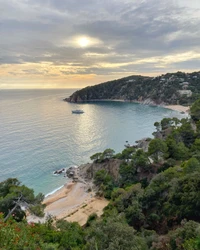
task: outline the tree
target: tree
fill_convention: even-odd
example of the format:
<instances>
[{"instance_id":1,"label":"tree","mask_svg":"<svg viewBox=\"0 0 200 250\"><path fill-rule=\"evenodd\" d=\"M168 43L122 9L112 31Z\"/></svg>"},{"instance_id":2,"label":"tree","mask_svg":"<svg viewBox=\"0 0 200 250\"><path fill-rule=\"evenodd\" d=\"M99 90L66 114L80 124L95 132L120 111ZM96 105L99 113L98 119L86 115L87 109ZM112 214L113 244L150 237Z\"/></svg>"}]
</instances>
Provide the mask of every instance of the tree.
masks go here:
<instances>
[{"instance_id":1,"label":"tree","mask_svg":"<svg viewBox=\"0 0 200 250\"><path fill-rule=\"evenodd\" d=\"M105 150L102 154L103 159L108 159L112 158L115 152L113 149L108 148L108 149Z\"/></svg>"},{"instance_id":2,"label":"tree","mask_svg":"<svg viewBox=\"0 0 200 250\"><path fill-rule=\"evenodd\" d=\"M197 138L191 148L192 155L194 155L194 156L199 158L200 156L200 139L198 138Z\"/></svg>"},{"instance_id":3,"label":"tree","mask_svg":"<svg viewBox=\"0 0 200 250\"><path fill-rule=\"evenodd\" d=\"M27 210L31 213L35 214L42 217L44 214L43 209L44 211L44 205L41 204L44 198L44 195L40 194L36 196L34 195L34 191L23 185L20 185L20 182L16 179L15 179L10 178L5 181L0 183L0 212L3 212L5 217L5 221L11 216L16 220L20 221L24 218L25 214L25 210Z\"/></svg>"},{"instance_id":4,"label":"tree","mask_svg":"<svg viewBox=\"0 0 200 250\"><path fill-rule=\"evenodd\" d=\"M198 100L194 102L190 109L191 118L195 121L195 122L200 120L200 99L198 99Z\"/></svg>"},{"instance_id":5,"label":"tree","mask_svg":"<svg viewBox=\"0 0 200 250\"><path fill-rule=\"evenodd\" d=\"M144 191L140 183L136 184L128 187L123 190L124 189L117 189L117 190L113 192L112 197L113 201L110 205L116 208L119 213L124 213L128 223L135 228L140 228L144 221L144 217L145 217L142 210L142 205L141 200L143 196Z\"/></svg>"},{"instance_id":6,"label":"tree","mask_svg":"<svg viewBox=\"0 0 200 250\"><path fill-rule=\"evenodd\" d=\"M168 153L170 158L174 158L174 153L176 150L177 144L174 138L170 136L168 136L167 140L166 138L166 142L168 149Z\"/></svg>"},{"instance_id":7,"label":"tree","mask_svg":"<svg viewBox=\"0 0 200 250\"><path fill-rule=\"evenodd\" d=\"M191 122L187 120L183 120L182 123L182 125L176 130L179 132L182 139L182 141L185 145L185 146L189 147L194 143L195 139L195 134L193 129L191 125Z\"/></svg>"},{"instance_id":8,"label":"tree","mask_svg":"<svg viewBox=\"0 0 200 250\"><path fill-rule=\"evenodd\" d=\"M154 125L156 128L157 132L159 132L161 128L161 126L160 122L155 122Z\"/></svg>"},{"instance_id":9,"label":"tree","mask_svg":"<svg viewBox=\"0 0 200 250\"><path fill-rule=\"evenodd\" d=\"M120 174L120 186L128 186L137 182L137 176L136 167L131 163L122 163L120 166L119 172Z\"/></svg>"},{"instance_id":10,"label":"tree","mask_svg":"<svg viewBox=\"0 0 200 250\"><path fill-rule=\"evenodd\" d=\"M189 158L189 149L185 146L183 142L179 142L181 143L178 143L174 149L173 156L174 159L179 160L185 160Z\"/></svg>"},{"instance_id":11,"label":"tree","mask_svg":"<svg viewBox=\"0 0 200 250\"><path fill-rule=\"evenodd\" d=\"M133 153L135 152L135 148L131 147L127 147L129 148L126 148L122 151L120 159L128 160L132 158Z\"/></svg>"},{"instance_id":12,"label":"tree","mask_svg":"<svg viewBox=\"0 0 200 250\"><path fill-rule=\"evenodd\" d=\"M93 225L87 230L86 235L86 239L87 243L85 248L83 249L86 250L96 249L101 250L147 250L148 248L147 246L144 238L137 236L134 229L118 219L118 217L116 218L108 218L107 221L102 221L91 224Z\"/></svg>"},{"instance_id":13,"label":"tree","mask_svg":"<svg viewBox=\"0 0 200 250\"><path fill-rule=\"evenodd\" d=\"M60 246L64 248L60 248L62 249L67 249L71 250L72 249L81 249L79 248L75 248L80 246L82 250L84 243L84 235L83 231L81 227L77 222L73 222L71 223L61 219L56 222L57 229L61 232Z\"/></svg>"},{"instance_id":14,"label":"tree","mask_svg":"<svg viewBox=\"0 0 200 250\"><path fill-rule=\"evenodd\" d=\"M32 250L37 249L41 249L42 243L38 233L37 232L33 233L33 230L34 224L29 225L25 223L17 223L17 222L13 220L4 222L3 214L0 214L0 249L5 249L9 250L14 249L12 250L23 249L28 249Z\"/></svg>"},{"instance_id":15,"label":"tree","mask_svg":"<svg viewBox=\"0 0 200 250\"><path fill-rule=\"evenodd\" d=\"M97 153L91 156L90 159L94 161L95 162L99 162L99 163L103 161L104 160L109 159L113 157L115 152L113 149L107 148L109 149L107 149L102 153Z\"/></svg>"},{"instance_id":16,"label":"tree","mask_svg":"<svg viewBox=\"0 0 200 250\"><path fill-rule=\"evenodd\" d=\"M200 172L200 162L194 157L191 158L186 162L183 164L183 168L186 173L192 173L196 171Z\"/></svg>"},{"instance_id":17,"label":"tree","mask_svg":"<svg viewBox=\"0 0 200 250\"><path fill-rule=\"evenodd\" d=\"M114 181L112 177L103 169L104 170L100 170L96 172L94 179L94 183L98 188L99 186L99 195L100 193L103 194L106 198L110 198L112 190L113 190L114 185Z\"/></svg>"},{"instance_id":18,"label":"tree","mask_svg":"<svg viewBox=\"0 0 200 250\"><path fill-rule=\"evenodd\" d=\"M166 156L168 149L167 145L166 144L163 140L159 139L155 139L151 140L151 141L149 145L148 151L149 155L153 158L155 162L158 162L160 158L161 157Z\"/></svg>"},{"instance_id":19,"label":"tree","mask_svg":"<svg viewBox=\"0 0 200 250\"><path fill-rule=\"evenodd\" d=\"M174 117L172 118L173 126L175 126L176 129L178 126L181 122L178 118Z\"/></svg>"},{"instance_id":20,"label":"tree","mask_svg":"<svg viewBox=\"0 0 200 250\"><path fill-rule=\"evenodd\" d=\"M162 131L163 130L164 130L170 127L172 124L173 123L171 118L163 118L161 122Z\"/></svg>"},{"instance_id":21,"label":"tree","mask_svg":"<svg viewBox=\"0 0 200 250\"><path fill-rule=\"evenodd\" d=\"M199 215L200 207L200 192L199 188L200 184L200 172L194 172L186 175L181 178L179 178L176 184L173 188L170 195L169 200L170 207L169 210L169 214L176 216L178 219L180 221L185 218L189 220L194 220L199 221L200 219L200 213Z\"/></svg>"},{"instance_id":22,"label":"tree","mask_svg":"<svg viewBox=\"0 0 200 250\"><path fill-rule=\"evenodd\" d=\"M138 149L134 155L133 154L132 161L133 165L137 168L139 168L139 167L145 170L149 170L149 163L150 163L148 158L148 154L141 149L139 149L139 151Z\"/></svg>"},{"instance_id":23,"label":"tree","mask_svg":"<svg viewBox=\"0 0 200 250\"><path fill-rule=\"evenodd\" d=\"M178 126L181 122L178 118L174 117L172 118L166 118L162 119L161 124L162 130L164 130L170 127L177 128ZM154 125L155 127L155 124Z\"/></svg>"},{"instance_id":24,"label":"tree","mask_svg":"<svg viewBox=\"0 0 200 250\"><path fill-rule=\"evenodd\" d=\"M101 158L102 160L102 153L97 153L93 155L89 158L93 161L96 162L98 162Z\"/></svg>"},{"instance_id":25,"label":"tree","mask_svg":"<svg viewBox=\"0 0 200 250\"><path fill-rule=\"evenodd\" d=\"M104 169L102 170L97 171L94 178L94 182L96 186L101 186L99 185L103 184L105 185L113 179L111 177Z\"/></svg>"}]
</instances>

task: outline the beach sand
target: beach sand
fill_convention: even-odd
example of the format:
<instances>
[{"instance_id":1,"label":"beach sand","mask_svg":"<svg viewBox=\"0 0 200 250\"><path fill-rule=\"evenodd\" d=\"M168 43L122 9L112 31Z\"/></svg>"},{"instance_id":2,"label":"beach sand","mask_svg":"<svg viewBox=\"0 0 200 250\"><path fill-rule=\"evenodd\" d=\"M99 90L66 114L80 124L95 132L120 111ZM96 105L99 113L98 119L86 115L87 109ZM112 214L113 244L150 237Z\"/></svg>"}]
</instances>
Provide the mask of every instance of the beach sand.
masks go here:
<instances>
[{"instance_id":1,"label":"beach sand","mask_svg":"<svg viewBox=\"0 0 200 250\"><path fill-rule=\"evenodd\" d=\"M54 216L58 219L64 219L71 222L77 222L81 225L85 224L90 214L95 213L100 216L103 212L103 209L108 203L107 199L95 197L95 192L88 192L88 188L89 188L88 184L77 182L78 183L69 182L64 187L52 194L45 198L43 203L46 205L45 212L45 218L39 218L35 216L31 215L27 216L27 222L39 222L44 223L48 215Z\"/></svg>"},{"instance_id":2,"label":"beach sand","mask_svg":"<svg viewBox=\"0 0 200 250\"><path fill-rule=\"evenodd\" d=\"M190 108L189 106L175 105L167 105L162 107L177 111L182 112L190 113L189 112Z\"/></svg>"},{"instance_id":3,"label":"beach sand","mask_svg":"<svg viewBox=\"0 0 200 250\"><path fill-rule=\"evenodd\" d=\"M95 213L99 216L101 216L103 213L103 209L108 205L109 201L103 198L95 197L87 201L81 206L73 213L69 214L66 219L67 221L72 222L76 221L77 222L82 226L86 224L88 218L91 214Z\"/></svg>"}]
</instances>

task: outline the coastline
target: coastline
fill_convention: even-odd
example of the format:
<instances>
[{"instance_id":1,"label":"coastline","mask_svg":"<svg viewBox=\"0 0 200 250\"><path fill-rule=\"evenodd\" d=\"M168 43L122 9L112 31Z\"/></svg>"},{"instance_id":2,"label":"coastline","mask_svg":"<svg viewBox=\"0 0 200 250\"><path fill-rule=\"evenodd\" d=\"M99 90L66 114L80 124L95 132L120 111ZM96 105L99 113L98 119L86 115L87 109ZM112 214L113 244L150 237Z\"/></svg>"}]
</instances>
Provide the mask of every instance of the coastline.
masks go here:
<instances>
[{"instance_id":1,"label":"coastline","mask_svg":"<svg viewBox=\"0 0 200 250\"><path fill-rule=\"evenodd\" d=\"M99 217L103 212L103 208L108 205L108 201L106 199L97 197L96 196L94 191L90 191L92 184L91 182L85 182L84 180L80 181L74 182L69 182L53 191L45 195L44 203L46 207L44 211L45 213L45 218L40 218L30 215L26 217L29 222L39 222L44 223L49 214L59 219L64 219L71 222L74 221L78 222L80 225L84 225L87 221L89 214L96 213ZM151 105L169 109L180 112L185 112L183 113L189 114L189 106L175 105L166 105L146 104L143 102L138 101L133 103L136 103L147 105L151 106ZM106 100L109 101L115 101L126 102L125 100Z\"/></svg>"},{"instance_id":2,"label":"coastline","mask_svg":"<svg viewBox=\"0 0 200 250\"><path fill-rule=\"evenodd\" d=\"M162 107L176 111L187 113L189 114L190 108L190 106L175 105L166 105Z\"/></svg>"},{"instance_id":3,"label":"coastline","mask_svg":"<svg viewBox=\"0 0 200 250\"><path fill-rule=\"evenodd\" d=\"M189 113L190 107L191 106L175 105L166 105L165 103L157 104L153 101L149 99L148 99L144 101L133 100L115 99L91 99L91 100L76 102L75 103L82 103L93 102L127 102L141 104L151 106L155 106L170 109L176 111L187 113ZM65 98L64 101L72 103L74 102L69 101L69 98Z\"/></svg>"},{"instance_id":4,"label":"coastline","mask_svg":"<svg viewBox=\"0 0 200 250\"><path fill-rule=\"evenodd\" d=\"M72 182L67 183L57 191L49 195L45 198L43 202L46 206L44 210L45 216L42 218L32 215L27 215L27 222L37 222L44 223L48 216L50 215L59 219L64 219L71 222L78 222L82 227L86 223L89 215L95 213L100 217L103 213L103 208L108 205L108 201L106 199L97 197L94 191L88 191L90 187L90 183L76 182Z\"/></svg>"},{"instance_id":5,"label":"coastline","mask_svg":"<svg viewBox=\"0 0 200 250\"><path fill-rule=\"evenodd\" d=\"M64 187L64 185L63 185L59 187L50 192L45 195L45 199L49 196L53 195L55 193Z\"/></svg>"}]
</instances>

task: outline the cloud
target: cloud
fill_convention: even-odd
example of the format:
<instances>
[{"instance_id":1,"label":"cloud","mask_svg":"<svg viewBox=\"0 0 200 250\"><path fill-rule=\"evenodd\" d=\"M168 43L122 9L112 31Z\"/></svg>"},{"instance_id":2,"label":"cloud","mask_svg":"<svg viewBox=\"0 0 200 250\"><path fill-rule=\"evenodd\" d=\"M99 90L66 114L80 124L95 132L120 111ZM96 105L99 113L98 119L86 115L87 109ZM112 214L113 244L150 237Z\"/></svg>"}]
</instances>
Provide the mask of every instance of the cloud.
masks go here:
<instances>
[{"instance_id":1,"label":"cloud","mask_svg":"<svg viewBox=\"0 0 200 250\"><path fill-rule=\"evenodd\" d=\"M200 1L191 0L189 6L187 1L163 0L110 0L81 0L12 0L8 1L0 0L0 70L3 66L8 69L2 71L20 76L24 75L47 76L65 77L69 75L84 75L88 74L106 76L120 74L125 75L137 72L150 74L184 69L189 70L196 69L199 64L199 57L194 55L199 55L200 33L199 27L200 23ZM77 40L86 36L90 42L88 47L81 47ZM14 69L12 65L17 65Z\"/></svg>"}]
</instances>

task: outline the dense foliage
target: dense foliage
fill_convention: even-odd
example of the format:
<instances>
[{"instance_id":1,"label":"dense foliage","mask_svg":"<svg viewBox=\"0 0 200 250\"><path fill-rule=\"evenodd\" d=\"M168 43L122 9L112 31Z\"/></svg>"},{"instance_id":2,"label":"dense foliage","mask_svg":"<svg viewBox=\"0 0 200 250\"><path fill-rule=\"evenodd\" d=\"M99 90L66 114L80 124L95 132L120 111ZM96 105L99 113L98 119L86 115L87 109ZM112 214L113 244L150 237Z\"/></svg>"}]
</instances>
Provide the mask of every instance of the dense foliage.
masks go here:
<instances>
[{"instance_id":1,"label":"dense foliage","mask_svg":"<svg viewBox=\"0 0 200 250\"><path fill-rule=\"evenodd\" d=\"M91 157L94 162L105 164L113 158L121 159L118 179L114 178L106 169L101 169L95 173L94 180L99 195L103 195L110 200L109 204L104 210L104 215L100 219L93 213L83 229L76 223L70 223L63 220L54 221L50 216L44 224L28 224L24 219L24 212L21 208L22 201L29 205L29 209L35 211L41 211L33 208L41 205L42 195L34 196L33 191L22 185L15 179L10 179L0 184L0 235L0 249L33 249L86 250L177 250L195 250L200 249L200 121L199 113L200 107L200 102L196 101L191 109L191 119L164 118L161 122L155 122L156 131L153 133L154 137L149 143L148 151L146 152L136 146L125 148L121 153L114 155L114 150L108 149ZM15 216L6 217L16 205Z\"/></svg>"},{"instance_id":2,"label":"dense foliage","mask_svg":"<svg viewBox=\"0 0 200 250\"><path fill-rule=\"evenodd\" d=\"M200 97L200 72L187 73L181 72L175 73L169 73L156 77L148 77L137 75L127 77L120 79L107 82L93 86L87 87L77 91L65 100L72 102L78 102L93 101L109 99L120 99L128 101L142 101L148 104L154 103L159 104L163 103L168 104L179 104L186 105L190 104L196 100Z\"/></svg>"},{"instance_id":3,"label":"dense foliage","mask_svg":"<svg viewBox=\"0 0 200 250\"><path fill-rule=\"evenodd\" d=\"M36 196L34 196L34 190L30 189L25 186L20 184L20 182L16 179L15 179L10 178L5 181L0 183L0 211L4 213L5 219L6 221L11 215L15 220L20 221L25 217L25 209L29 211L29 212L41 217L44 215L43 211L45 206L40 203L44 200L44 195L40 194Z\"/></svg>"}]
</instances>

